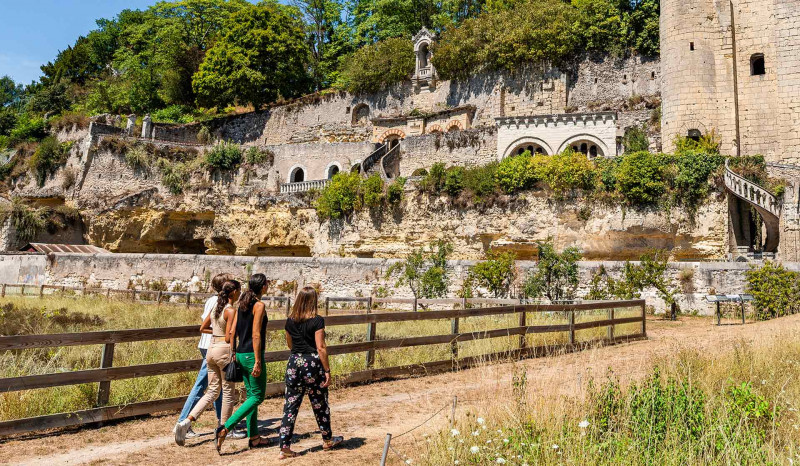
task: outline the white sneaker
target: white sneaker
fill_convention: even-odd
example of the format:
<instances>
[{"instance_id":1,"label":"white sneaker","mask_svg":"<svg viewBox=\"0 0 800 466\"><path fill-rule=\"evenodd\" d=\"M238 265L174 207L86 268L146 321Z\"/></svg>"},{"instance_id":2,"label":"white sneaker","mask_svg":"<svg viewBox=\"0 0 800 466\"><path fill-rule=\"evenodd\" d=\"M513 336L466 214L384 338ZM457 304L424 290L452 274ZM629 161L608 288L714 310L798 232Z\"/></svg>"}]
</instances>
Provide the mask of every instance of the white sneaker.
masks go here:
<instances>
[{"instance_id":1,"label":"white sneaker","mask_svg":"<svg viewBox=\"0 0 800 466\"><path fill-rule=\"evenodd\" d=\"M176 424L174 431L175 431L175 440L176 444L180 446L184 446L187 434L191 429L191 422L188 418Z\"/></svg>"},{"instance_id":2,"label":"white sneaker","mask_svg":"<svg viewBox=\"0 0 800 466\"><path fill-rule=\"evenodd\" d=\"M247 437L247 436L246 432L239 430L233 430L225 437L232 439L243 439Z\"/></svg>"},{"instance_id":3,"label":"white sneaker","mask_svg":"<svg viewBox=\"0 0 800 466\"><path fill-rule=\"evenodd\" d=\"M187 430L186 437L187 439L199 437L199 434L195 433L191 427L189 427L188 432Z\"/></svg>"}]
</instances>

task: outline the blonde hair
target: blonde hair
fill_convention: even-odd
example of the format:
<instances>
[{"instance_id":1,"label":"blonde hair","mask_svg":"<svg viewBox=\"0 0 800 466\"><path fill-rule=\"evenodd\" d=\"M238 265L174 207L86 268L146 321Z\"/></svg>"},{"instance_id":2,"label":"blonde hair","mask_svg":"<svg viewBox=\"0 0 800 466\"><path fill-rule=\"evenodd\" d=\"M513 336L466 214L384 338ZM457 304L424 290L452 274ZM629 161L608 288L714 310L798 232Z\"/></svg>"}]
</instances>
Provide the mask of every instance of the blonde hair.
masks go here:
<instances>
[{"instance_id":1,"label":"blonde hair","mask_svg":"<svg viewBox=\"0 0 800 466\"><path fill-rule=\"evenodd\" d=\"M298 293L295 302L289 315L289 318L298 323L314 318L317 314L318 298L316 290L312 287L307 286L301 289Z\"/></svg>"}]
</instances>

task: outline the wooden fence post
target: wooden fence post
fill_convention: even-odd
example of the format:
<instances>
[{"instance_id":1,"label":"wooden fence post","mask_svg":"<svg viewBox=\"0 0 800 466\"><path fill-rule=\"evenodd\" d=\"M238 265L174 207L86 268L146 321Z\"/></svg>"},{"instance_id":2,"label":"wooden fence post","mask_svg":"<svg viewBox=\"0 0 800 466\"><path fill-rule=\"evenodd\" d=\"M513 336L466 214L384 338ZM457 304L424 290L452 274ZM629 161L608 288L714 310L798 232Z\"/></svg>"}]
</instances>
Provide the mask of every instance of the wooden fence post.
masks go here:
<instances>
[{"instance_id":1,"label":"wooden fence post","mask_svg":"<svg viewBox=\"0 0 800 466\"><path fill-rule=\"evenodd\" d=\"M744 300L741 300L740 303L741 307L742 319L742 323L744 326L745 322L745 307Z\"/></svg>"},{"instance_id":2,"label":"wooden fence post","mask_svg":"<svg viewBox=\"0 0 800 466\"><path fill-rule=\"evenodd\" d=\"M288 317L291 311L291 297L286 296L286 316Z\"/></svg>"},{"instance_id":3,"label":"wooden fence post","mask_svg":"<svg viewBox=\"0 0 800 466\"><path fill-rule=\"evenodd\" d=\"M367 330L366 341L371 342L375 341L376 337L376 323L368 322L367 325ZM366 352L366 368L370 369L374 366L375 354L374 349L371 349ZM372 302L371 296L368 300L367 314L371 314L372 312L371 306Z\"/></svg>"},{"instance_id":4,"label":"wooden fence post","mask_svg":"<svg viewBox=\"0 0 800 466\"><path fill-rule=\"evenodd\" d=\"M113 361L115 345L114 343L106 343L103 347L100 367L101 369L113 367ZM110 381L104 381L99 383L99 387L97 401L97 406L104 406L108 404L110 395Z\"/></svg>"},{"instance_id":5,"label":"wooden fence post","mask_svg":"<svg viewBox=\"0 0 800 466\"><path fill-rule=\"evenodd\" d=\"M189 291L187 292L186 301L186 305L187 309L190 308L191 302L191 291Z\"/></svg>"},{"instance_id":6,"label":"wooden fence post","mask_svg":"<svg viewBox=\"0 0 800 466\"><path fill-rule=\"evenodd\" d=\"M157 307L159 307L161 303L162 295L162 291L158 291L157 296L156 294Z\"/></svg>"},{"instance_id":7,"label":"wooden fence post","mask_svg":"<svg viewBox=\"0 0 800 466\"><path fill-rule=\"evenodd\" d=\"M527 312L523 309L519 315L519 326L527 328ZM526 335L527 333L526 330L519 336L519 348L523 350L526 346Z\"/></svg>"},{"instance_id":8,"label":"wooden fence post","mask_svg":"<svg viewBox=\"0 0 800 466\"><path fill-rule=\"evenodd\" d=\"M458 342L456 338L460 331L459 328L459 319L460 318L456 317L451 320L451 333L453 336L451 343L451 351L453 360L458 359Z\"/></svg>"},{"instance_id":9,"label":"wooden fence post","mask_svg":"<svg viewBox=\"0 0 800 466\"><path fill-rule=\"evenodd\" d=\"M608 326L607 331L607 338L609 341L613 341L615 337L615 327L613 323ZM608 311L608 319L613 320L615 317L615 309L611 307Z\"/></svg>"},{"instance_id":10,"label":"wooden fence post","mask_svg":"<svg viewBox=\"0 0 800 466\"><path fill-rule=\"evenodd\" d=\"M641 309L642 327L641 325L642 336L646 336L646 306L644 302L641 305Z\"/></svg>"},{"instance_id":11,"label":"wooden fence post","mask_svg":"<svg viewBox=\"0 0 800 466\"><path fill-rule=\"evenodd\" d=\"M570 309L569 314L569 344L574 346L575 342L575 331L574 327L575 321L575 311Z\"/></svg>"},{"instance_id":12,"label":"wooden fence post","mask_svg":"<svg viewBox=\"0 0 800 466\"><path fill-rule=\"evenodd\" d=\"M2 290L0 291L0 295L1 297L5 297L6 295L6 284L2 284Z\"/></svg>"},{"instance_id":13,"label":"wooden fence post","mask_svg":"<svg viewBox=\"0 0 800 466\"><path fill-rule=\"evenodd\" d=\"M24 296L25 294L25 284L22 284L21 287L21 296Z\"/></svg>"},{"instance_id":14,"label":"wooden fence post","mask_svg":"<svg viewBox=\"0 0 800 466\"><path fill-rule=\"evenodd\" d=\"M107 301L108 300L112 299L111 298L111 288L108 288L106 294Z\"/></svg>"},{"instance_id":15,"label":"wooden fence post","mask_svg":"<svg viewBox=\"0 0 800 466\"><path fill-rule=\"evenodd\" d=\"M327 297L325 299L325 316L327 316L329 315L330 303L330 299L331 298Z\"/></svg>"},{"instance_id":16,"label":"wooden fence post","mask_svg":"<svg viewBox=\"0 0 800 466\"><path fill-rule=\"evenodd\" d=\"M136 300L136 290L132 289L131 292L131 301L135 302Z\"/></svg>"}]
</instances>

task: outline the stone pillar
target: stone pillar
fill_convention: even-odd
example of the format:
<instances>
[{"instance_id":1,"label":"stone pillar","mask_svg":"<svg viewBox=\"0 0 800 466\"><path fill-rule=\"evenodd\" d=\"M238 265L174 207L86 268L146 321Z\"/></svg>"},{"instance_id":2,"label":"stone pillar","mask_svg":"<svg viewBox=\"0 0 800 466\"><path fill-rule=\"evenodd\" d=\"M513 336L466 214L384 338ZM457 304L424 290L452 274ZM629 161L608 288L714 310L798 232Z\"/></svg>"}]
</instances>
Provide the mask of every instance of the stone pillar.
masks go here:
<instances>
[{"instance_id":1,"label":"stone pillar","mask_svg":"<svg viewBox=\"0 0 800 466\"><path fill-rule=\"evenodd\" d=\"M133 136L134 128L135 130L136 119L136 115L134 114L130 114L127 118L127 122L125 131L126 135L131 136Z\"/></svg>"},{"instance_id":2,"label":"stone pillar","mask_svg":"<svg viewBox=\"0 0 800 466\"><path fill-rule=\"evenodd\" d=\"M143 123L141 137L144 138L151 138L152 136L152 123L151 118L149 114L147 114L143 119Z\"/></svg>"}]
</instances>

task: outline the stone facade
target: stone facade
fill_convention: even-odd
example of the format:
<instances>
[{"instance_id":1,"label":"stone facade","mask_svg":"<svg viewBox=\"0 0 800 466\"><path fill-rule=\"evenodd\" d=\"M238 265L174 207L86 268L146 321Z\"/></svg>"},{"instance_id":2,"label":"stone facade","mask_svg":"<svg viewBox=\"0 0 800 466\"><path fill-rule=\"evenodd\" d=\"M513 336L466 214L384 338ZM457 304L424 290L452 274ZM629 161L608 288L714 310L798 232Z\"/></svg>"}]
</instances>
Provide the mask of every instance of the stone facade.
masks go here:
<instances>
[{"instance_id":1,"label":"stone facade","mask_svg":"<svg viewBox=\"0 0 800 466\"><path fill-rule=\"evenodd\" d=\"M550 115L523 117L505 117L497 118L498 133L497 142L497 155L499 159L518 154L525 150L551 155L560 153L569 148L585 153L592 157L612 157L618 155L617 141L618 131L616 114L612 112L603 113Z\"/></svg>"},{"instance_id":2,"label":"stone facade","mask_svg":"<svg viewBox=\"0 0 800 466\"><path fill-rule=\"evenodd\" d=\"M716 130L721 140L723 153L747 155L763 154L773 162L797 163L800 142L800 10L795 2L788 0L769 2L750 0L681 2L677 0L665 0L661 6L661 25L663 118L662 131L666 150L671 150L675 136L686 136L695 131L704 134ZM759 58L763 59L763 70L759 69Z\"/></svg>"}]
</instances>

